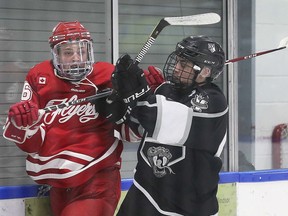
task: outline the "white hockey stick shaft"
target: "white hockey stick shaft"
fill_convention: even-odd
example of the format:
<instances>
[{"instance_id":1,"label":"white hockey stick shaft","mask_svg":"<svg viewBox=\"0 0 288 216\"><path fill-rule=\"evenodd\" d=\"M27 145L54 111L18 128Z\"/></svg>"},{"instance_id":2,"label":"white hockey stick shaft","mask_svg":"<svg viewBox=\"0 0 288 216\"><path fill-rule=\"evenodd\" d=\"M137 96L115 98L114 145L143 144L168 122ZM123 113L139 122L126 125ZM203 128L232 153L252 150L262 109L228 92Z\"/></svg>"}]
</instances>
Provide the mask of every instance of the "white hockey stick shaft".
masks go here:
<instances>
[{"instance_id":1,"label":"white hockey stick shaft","mask_svg":"<svg viewBox=\"0 0 288 216\"><path fill-rule=\"evenodd\" d=\"M216 13L203 13L205 14L192 15L188 16L176 17L170 17L162 18L156 26L145 43L136 57L134 61L134 64L138 65L146 54L151 46L153 44L160 33L164 28L170 25L177 26L183 26L188 25L186 26L193 25L206 25L218 23L220 20L221 22L221 17Z\"/></svg>"},{"instance_id":2,"label":"white hockey stick shaft","mask_svg":"<svg viewBox=\"0 0 288 216\"><path fill-rule=\"evenodd\" d=\"M268 50L255 53L247 55L247 56L238 57L233 59L228 60L227 59L225 63L226 65L229 64L234 63L240 61L249 59L254 58L258 56L264 55L270 53L277 51L282 50L286 48L287 48L288 44L288 37L286 37L282 39L279 44L278 48L276 48Z\"/></svg>"}]
</instances>

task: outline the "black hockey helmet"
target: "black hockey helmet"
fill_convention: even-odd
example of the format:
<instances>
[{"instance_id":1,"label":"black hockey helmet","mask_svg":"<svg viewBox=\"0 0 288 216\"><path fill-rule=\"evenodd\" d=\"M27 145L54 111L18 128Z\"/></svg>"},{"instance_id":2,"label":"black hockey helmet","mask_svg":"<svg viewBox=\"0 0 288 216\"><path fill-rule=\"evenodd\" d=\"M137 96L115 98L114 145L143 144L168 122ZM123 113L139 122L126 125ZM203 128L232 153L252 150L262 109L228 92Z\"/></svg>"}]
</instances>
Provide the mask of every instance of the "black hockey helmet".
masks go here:
<instances>
[{"instance_id":1,"label":"black hockey helmet","mask_svg":"<svg viewBox=\"0 0 288 216\"><path fill-rule=\"evenodd\" d=\"M189 62L193 63L193 68L196 72L200 73L203 67L205 66L211 69L211 75L209 79L212 81L218 77L222 73L225 63L225 55L223 51L221 46L208 37L206 36L190 36L180 41L182 42L177 43L175 51L170 54L167 60L163 70L164 75L167 80L175 84L179 83L179 78L175 77L174 70L175 66L177 63L177 57L185 60ZM189 78L196 80L197 75L194 77ZM188 85L192 82L191 80L187 81Z\"/></svg>"}]
</instances>

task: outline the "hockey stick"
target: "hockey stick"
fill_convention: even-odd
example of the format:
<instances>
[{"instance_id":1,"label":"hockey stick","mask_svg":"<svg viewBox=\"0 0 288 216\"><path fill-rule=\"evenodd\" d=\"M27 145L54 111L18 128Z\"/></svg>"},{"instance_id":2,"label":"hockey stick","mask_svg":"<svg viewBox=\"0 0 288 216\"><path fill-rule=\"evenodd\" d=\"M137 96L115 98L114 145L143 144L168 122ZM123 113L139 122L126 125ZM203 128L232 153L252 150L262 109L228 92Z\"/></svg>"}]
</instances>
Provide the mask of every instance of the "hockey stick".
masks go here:
<instances>
[{"instance_id":1,"label":"hockey stick","mask_svg":"<svg viewBox=\"0 0 288 216\"><path fill-rule=\"evenodd\" d=\"M235 59L226 60L225 65L233 63L240 61L249 59L266 54L277 51L284 49L288 47L288 37L286 37L282 39L279 44L278 48L276 48L260 52L255 53L245 56L234 58Z\"/></svg>"},{"instance_id":2,"label":"hockey stick","mask_svg":"<svg viewBox=\"0 0 288 216\"><path fill-rule=\"evenodd\" d=\"M105 97L109 96L112 92L112 89L108 88L107 88L94 95L83 98L78 99L73 101L68 102L50 106L44 108L45 113L59 109L61 109L69 106L78 104L80 103L87 102L99 99Z\"/></svg>"},{"instance_id":3,"label":"hockey stick","mask_svg":"<svg viewBox=\"0 0 288 216\"><path fill-rule=\"evenodd\" d=\"M176 17L166 17L161 19L154 29L136 57L134 61L134 64L138 65L146 54L151 46L154 42L160 33L166 26L173 25L177 26L192 25L206 25L218 23L221 19L221 17L216 13L204 13L204 14ZM64 108L73 105L98 99L109 96L112 93L112 89L107 89L104 91L88 97L65 103L60 104L58 105L54 105L44 108L44 112L49 112L55 110Z\"/></svg>"},{"instance_id":4,"label":"hockey stick","mask_svg":"<svg viewBox=\"0 0 288 216\"><path fill-rule=\"evenodd\" d=\"M221 17L216 13L203 13L205 14L192 15L188 16L176 17L166 17L161 19L154 29L136 57L134 61L134 64L138 65L146 54L151 46L154 42L162 30L166 27L170 25L176 26L193 25L206 25L218 23L221 19Z\"/></svg>"}]
</instances>

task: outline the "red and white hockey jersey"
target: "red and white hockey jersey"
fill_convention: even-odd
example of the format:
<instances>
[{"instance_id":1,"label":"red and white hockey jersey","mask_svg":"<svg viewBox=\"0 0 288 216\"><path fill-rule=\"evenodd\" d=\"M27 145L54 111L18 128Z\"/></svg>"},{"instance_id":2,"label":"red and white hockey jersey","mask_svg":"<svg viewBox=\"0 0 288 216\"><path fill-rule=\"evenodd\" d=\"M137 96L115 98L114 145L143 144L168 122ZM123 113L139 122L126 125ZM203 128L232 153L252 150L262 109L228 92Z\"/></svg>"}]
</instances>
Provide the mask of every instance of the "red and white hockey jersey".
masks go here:
<instances>
[{"instance_id":1,"label":"red and white hockey jersey","mask_svg":"<svg viewBox=\"0 0 288 216\"><path fill-rule=\"evenodd\" d=\"M120 167L121 160L120 155L123 148L122 142L114 136L114 129L116 129L116 125L108 121L95 110L95 104L88 102L49 112L45 114L38 131L33 136L27 137L23 143L16 143L22 150L28 153L26 164L27 173L36 182L42 184L46 184L57 187L73 187L81 184L88 180L98 171L104 168L116 166ZM48 60L33 67L29 72L25 81L22 96L22 100L31 100L39 105L40 109L53 105L71 101L93 95L102 90L111 86L110 78L115 66L105 62L98 62L93 65L93 70L84 80L77 82L72 82L61 79L55 76L52 62Z\"/></svg>"}]
</instances>

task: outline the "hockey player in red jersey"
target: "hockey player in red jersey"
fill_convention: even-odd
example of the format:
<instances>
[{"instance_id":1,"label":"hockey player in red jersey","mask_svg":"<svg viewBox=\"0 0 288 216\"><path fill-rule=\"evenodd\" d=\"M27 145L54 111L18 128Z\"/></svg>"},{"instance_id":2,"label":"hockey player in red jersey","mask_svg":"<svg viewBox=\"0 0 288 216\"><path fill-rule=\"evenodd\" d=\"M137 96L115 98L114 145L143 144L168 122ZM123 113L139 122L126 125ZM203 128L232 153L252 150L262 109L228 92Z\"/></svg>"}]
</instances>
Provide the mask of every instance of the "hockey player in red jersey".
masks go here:
<instances>
[{"instance_id":1,"label":"hockey player in red jersey","mask_svg":"<svg viewBox=\"0 0 288 216\"><path fill-rule=\"evenodd\" d=\"M16 143L19 148L28 153L26 164L27 173L37 183L51 186L50 199L52 210L54 216L112 216L116 208L121 192L120 188L121 180L119 171L121 164L120 156L123 146L116 132L119 126L114 123L123 117L127 110L127 106L121 101L115 101L109 104L104 100L79 104L46 113L42 112L44 107L71 101L93 95L104 89L112 87L110 79L114 68L113 64L102 62L94 63L92 41L89 31L77 21L73 22L61 22L55 27L49 40L53 59L44 61L31 68L24 83L21 102L15 104L10 107L7 122L4 129L4 137Z\"/></svg>"},{"instance_id":2,"label":"hockey player in red jersey","mask_svg":"<svg viewBox=\"0 0 288 216\"><path fill-rule=\"evenodd\" d=\"M166 81L156 89L155 94L146 94L139 98L137 105L133 107L131 115L131 124L139 123L145 130L137 154L138 161L135 170L134 180L116 216L158 216L162 215L179 216L206 216L217 215L218 209L217 194L219 175L222 165L220 155L226 141L227 131L227 119L228 111L226 99L221 90L213 82L223 70L225 59L224 53L220 45L206 36L192 36L184 39L177 44L175 51L170 54L163 69L164 76ZM118 88L118 86L126 86L137 81L131 82L131 77L124 74L141 74L141 69L135 66L130 66L131 59L127 55L118 60L112 82L119 94L127 97L134 94L133 88Z\"/></svg>"}]
</instances>

